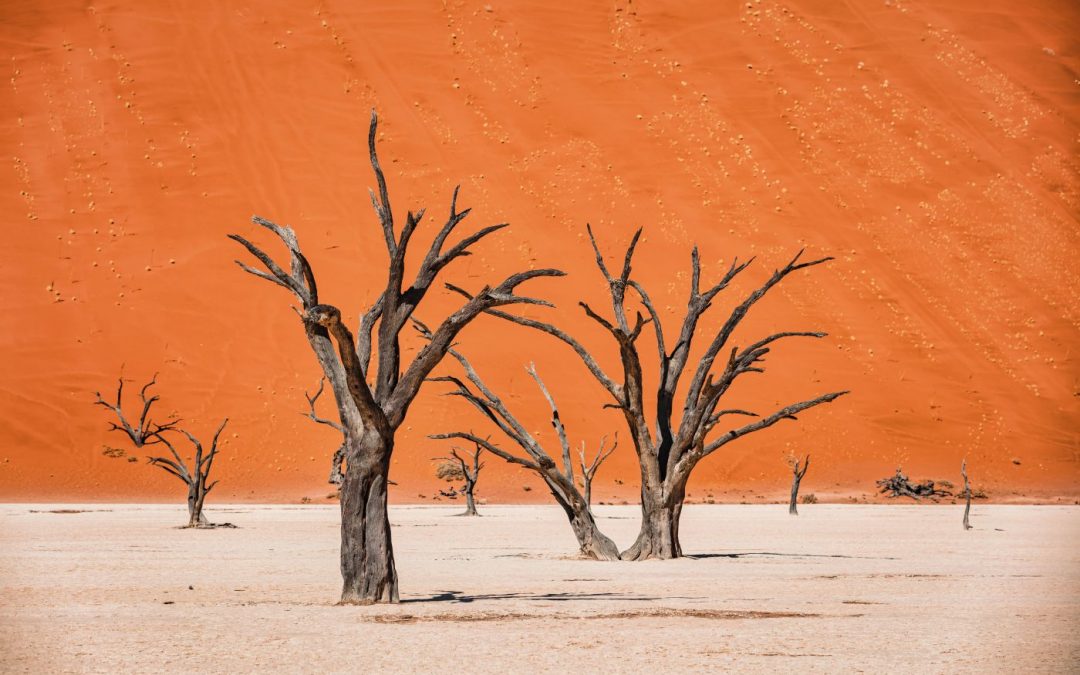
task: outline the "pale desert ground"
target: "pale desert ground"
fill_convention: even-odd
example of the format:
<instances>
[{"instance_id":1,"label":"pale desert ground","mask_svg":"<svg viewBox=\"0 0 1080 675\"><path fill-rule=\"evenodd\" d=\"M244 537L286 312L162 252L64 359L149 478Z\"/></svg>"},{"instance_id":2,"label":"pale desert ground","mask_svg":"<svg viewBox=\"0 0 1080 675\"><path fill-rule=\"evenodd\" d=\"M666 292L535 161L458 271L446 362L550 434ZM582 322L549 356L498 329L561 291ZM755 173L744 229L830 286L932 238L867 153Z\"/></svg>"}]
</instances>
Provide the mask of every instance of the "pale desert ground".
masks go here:
<instances>
[{"instance_id":1,"label":"pale desert ground","mask_svg":"<svg viewBox=\"0 0 1080 675\"><path fill-rule=\"evenodd\" d=\"M1080 660L1080 508L1048 506L976 506L972 532L960 530L960 506L803 506L799 518L788 517L784 505L692 505L684 515L683 539L687 560L642 563L602 563L575 559L571 532L556 507L488 506L479 519L453 517L459 507L411 506L392 509L403 603L392 607L334 607L338 589L336 508L328 506L246 506L213 508L211 519L235 522L236 530L192 531L173 528L185 515L170 505L90 505L8 505L0 507L0 669L4 672L233 672L267 670L293 672L675 672L688 669L791 672L1067 672ZM598 507L604 527L621 545L630 542L637 522L636 506Z\"/></svg>"}]
</instances>

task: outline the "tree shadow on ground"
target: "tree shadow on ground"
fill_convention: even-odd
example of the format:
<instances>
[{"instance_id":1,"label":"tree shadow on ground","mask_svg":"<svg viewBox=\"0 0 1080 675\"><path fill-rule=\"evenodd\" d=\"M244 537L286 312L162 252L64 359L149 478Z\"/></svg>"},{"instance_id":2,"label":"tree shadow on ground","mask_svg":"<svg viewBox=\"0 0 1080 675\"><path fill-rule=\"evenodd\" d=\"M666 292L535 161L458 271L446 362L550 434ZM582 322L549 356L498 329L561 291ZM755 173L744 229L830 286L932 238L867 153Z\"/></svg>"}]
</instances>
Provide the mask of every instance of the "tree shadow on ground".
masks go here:
<instances>
[{"instance_id":1,"label":"tree shadow on ground","mask_svg":"<svg viewBox=\"0 0 1080 675\"><path fill-rule=\"evenodd\" d=\"M732 553L711 553L687 554L682 557L690 559L728 558L733 559L752 557L775 557L798 558L831 558L877 560L896 560L900 558L884 556L866 556L835 554L786 553L770 552L734 552Z\"/></svg>"},{"instance_id":2,"label":"tree shadow on ground","mask_svg":"<svg viewBox=\"0 0 1080 675\"><path fill-rule=\"evenodd\" d=\"M694 596L668 596L660 597L614 592L580 593L570 592L546 593L512 593L468 594L458 591L442 591L431 596L416 598L402 599L400 604L413 603L444 602L456 604L490 600L510 600L551 601L560 602L586 600L606 600L640 602L678 599L687 600L696 600L701 598Z\"/></svg>"}]
</instances>

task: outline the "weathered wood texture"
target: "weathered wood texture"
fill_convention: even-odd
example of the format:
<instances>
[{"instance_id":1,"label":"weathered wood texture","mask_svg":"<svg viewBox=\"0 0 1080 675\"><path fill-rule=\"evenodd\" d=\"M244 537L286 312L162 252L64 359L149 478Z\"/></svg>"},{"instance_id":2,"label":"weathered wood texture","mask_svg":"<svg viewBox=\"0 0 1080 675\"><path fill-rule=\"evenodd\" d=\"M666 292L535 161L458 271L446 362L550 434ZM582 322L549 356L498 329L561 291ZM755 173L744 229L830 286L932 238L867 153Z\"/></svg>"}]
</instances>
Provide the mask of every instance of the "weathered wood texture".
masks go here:
<instances>
[{"instance_id":1,"label":"weathered wood texture","mask_svg":"<svg viewBox=\"0 0 1080 675\"><path fill-rule=\"evenodd\" d=\"M934 498L951 495L948 491L937 487L934 481L928 480L918 483L912 483L908 477L903 473L899 466L894 475L880 480L876 482L880 489L880 493L885 494L890 498L903 497L910 497L917 500L924 498Z\"/></svg>"},{"instance_id":2,"label":"weathered wood texture","mask_svg":"<svg viewBox=\"0 0 1080 675\"><path fill-rule=\"evenodd\" d=\"M369 159L378 188L369 192L388 255L386 286L360 318L357 336L347 327L338 308L320 301L314 271L302 252L293 229L256 216L252 222L272 232L289 250L289 265L279 266L270 255L241 235L229 235L263 265L260 270L238 261L243 270L291 292L299 300L303 330L335 397L345 439L343 457L345 468L341 489L342 548L341 567L343 579L342 604L366 604L398 601L398 585L386 508L388 476L395 435L426 378L441 361L461 330L484 312L513 304L547 304L543 301L514 294L518 286L531 279L564 275L560 270L538 269L517 273L494 285L484 286L439 325L410 363L401 362L401 332L444 268L457 259L471 254L470 248L489 235L508 226L503 223L482 228L447 248L447 240L470 211L457 209L458 187L454 190L447 219L436 234L410 282L406 275L407 248L426 211L407 212L403 226L396 227L387 184L376 151L378 117L372 112L368 134Z\"/></svg>"},{"instance_id":3,"label":"weathered wood texture","mask_svg":"<svg viewBox=\"0 0 1080 675\"><path fill-rule=\"evenodd\" d=\"M431 378L435 381L452 383L456 388L448 394L461 397L477 409L524 452L524 456L510 452L488 438L483 438L471 432L458 431L431 436L437 439L466 439L507 462L523 467L537 474L545 483L556 502L565 512L583 555L600 560L615 560L619 558L618 548L612 540L600 531L584 494L577 487L567 434L555 401L532 363L526 370L537 384L550 406L553 426L560 443L562 462L561 468L539 441L512 413L504 403L484 382L467 358L452 348L449 352L460 364L468 382L453 376Z\"/></svg>"},{"instance_id":4,"label":"weathered wood texture","mask_svg":"<svg viewBox=\"0 0 1080 675\"><path fill-rule=\"evenodd\" d=\"M720 408L720 404L737 378L747 373L762 373L764 358L778 341L794 337L822 338L826 333L801 331L773 333L742 348L729 347L736 329L753 306L790 274L827 262L831 257L802 262L802 251L735 306L705 348L685 389L680 387L700 321L718 294L752 263L734 261L718 283L702 291L699 253L695 247L692 252L689 297L677 340L669 350L659 313L642 284L631 277L633 257L642 231L637 230L623 256L621 270L611 271L588 227L596 264L607 283L613 318L605 318L584 302L579 303L587 316L610 335L618 352L622 373L618 379L609 375L581 342L555 325L491 309L486 312L512 322L553 336L570 347L612 399L608 406L621 410L639 462L641 481L642 523L636 542L621 554L622 559L637 560L680 557L679 521L689 478L699 462L731 442L785 420L794 420L798 413L837 399L848 392L838 391L797 402L765 415L736 408ZM654 410L646 410L644 369L638 342L647 323L652 326L658 360ZM736 415L756 418L753 422L722 429L724 419ZM627 289L637 297L638 309L627 310ZM685 401L679 407L675 402L680 391L685 391Z\"/></svg>"}]
</instances>

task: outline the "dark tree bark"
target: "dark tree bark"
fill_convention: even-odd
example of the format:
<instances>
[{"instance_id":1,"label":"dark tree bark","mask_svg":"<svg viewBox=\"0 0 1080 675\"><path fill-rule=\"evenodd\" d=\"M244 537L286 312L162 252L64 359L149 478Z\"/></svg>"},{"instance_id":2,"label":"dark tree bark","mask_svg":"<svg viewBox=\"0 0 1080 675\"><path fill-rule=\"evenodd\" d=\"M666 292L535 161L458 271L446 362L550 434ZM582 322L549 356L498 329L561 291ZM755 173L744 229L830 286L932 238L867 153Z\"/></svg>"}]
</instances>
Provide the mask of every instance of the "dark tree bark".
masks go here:
<instances>
[{"instance_id":1,"label":"dark tree bark","mask_svg":"<svg viewBox=\"0 0 1080 675\"><path fill-rule=\"evenodd\" d=\"M142 408L136 424L130 423L124 413L122 397L124 382L123 378L119 379L115 404L107 403L99 392L95 392L95 405L100 405L112 411L117 417L119 424L110 422L111 430L124 432L136 448L162 443L168 448L172 457L148 457L149 463L159 467L183 481L187 487L188 527L212 527L203 514L203 506L207 495L218 481L207 482L217 451L218 439L228 420L223 421L214 436L210 451L205 453L200 441L187 431L178 428L179 419L171 419L163 424L154 423L149 415L153 406L159 399L158 395L148 396L149 389L156 384L156 375L140 389ZM196 449L194 463L189 466L166 437L166 433L183 433Z\"/></svg>"},{"instance_id":2,"label":"dark tree bark","mask_svg":"<svg viewBox=\"0 0 1080 675\"><path fill-rule=\"evenodd\" d=\"M460 396L476 408L526 453L526 458L510 453L489 440L468 432L455 432L431 436L437 439L466 439L507 462L521 466L534 472L544 481L555 500L565 512L584 556L600 560L619 560L619 552L614 542L600 531L586 499L575 483L573 463L570 458L570 446L556 404L532 364L527 369L548 401L552 412L552 423L560 442L563 463L561 469L539 442L514 416L494 392L485 384L467 359L457 351L452 349L448 352L458 360L476 391L472 390L465 381L452 376L433 378L433 380L453 383L457 387L450 395Z\"/></svg>"},{"instance_id":3,"label":"dark tree bark","mask_svg":"<svg viewBox=\"0 0 1080 675\"><path fill-rule=\"evenodd\" d=\"M798 515L797 506L798 493L802 479L805 475L808 469L809 463L809 455L807 455L803 461L800 469L800 462L792 456L789 461L793 474L789 507L789 515Z\"/></svg>"},{"instance_id":4,"label":"dark tree bark","mask_svg":"<svg viewBox=\"0 0 1080 675\"><path fill-rule=\"evenodd\" d=\"M153 404L160 399L157 395L147 396L148 390L156 384L156 372L152 379L140 389L140 395L142 406L141 411L137 424L133 426L127 419L122 408L122 398L124 383L123 377L119 378L115 404L111 404L105 401L99 392L95 392L96 399L94 404L103 406L114 413L120 424L110 422L110 431L120 431L126 434L136 448L140 448L146 445L161 442L155 434L173 429L181 420L171 419L164 424L157 424L152 421L150 414Z\"/></svg>"},{"instance_id":5,"label":"dark tree bark","mask_svg":"<svg viewBox=\"0 0 1080 675\"><path fill-rule=\"evenodd\" d=\"M965 508L963 516L963 529L966 530L972 529L969 520L971 505L971 500L972 496L971 489L966 468L966 459L962 460L961 472L964 482Z\"/></svg>"},{"instance_id":6,"label":"dark tree bark","mask_svg":"<svg viewBox=\"0 0 1080 675\"><path fill-rule=\"evenodd\" d=\"M182 480L187 487L187 500L189 516L187 527L196 528L213 527L202 514L206 497L219 481L209 482L209 476L218 451L218 443L220 435L228 421L227 417L220 425L214 434L209 452L205 452L202 444L194 435L183 429L175 430L186 436L195 449L194 460L190 466L185 462L172 443L166 438L164 430L156 430L153 435L169 449L172 458L162 457L150 457L149 462Z\"/></svg>"},{"instance_id":7,"label":"dark tree bark","mask_svg":"<svg viewBox=\"0 0 1080 675\"><path fill-rule=\"evenodd\" d=\"M949 496L950 492L936 487L934 481L928 480L918 483L912 483L906 475L902 473L902 468L898 467L894 475L875 482L880 488L880 493L885 494L891 498L907 496L917 500L928 497L936 501L936 497Z\"/></svg>"},{"instance_id":8,"label":"dark tree bark","mask_svg":"<svg viewBox=\"0 0 1080 675\"><path fill-rule=\"evenodd\" d=\"M321 303L313 271L292 229L255 216L253 222L271 231L290 251L288 270L277 264L272 257L240 235L230 235L263 265L264 271L237 261L243 270L290 291L300 303L302 324L309 343L334 394L345 439L344 461L346 468L341 492L343 604L367 604L398 601L398 592L386 503L389 467L396 433L426 378L440 362L461 330L485 311L513 304L549 304L541 300L515 295L515 288L532 278L564 275L556 269L537 269L514 274L495 286L485 286L440 324L410 364L402 363L400 334L444 268L458 258L472 254L469 248L490 234L506 227L506 223L484 227L446 249L446 241L470 210L457 211L458 188L454 190L449 214L424 256L411 283L406 278L406 253L412 236L426 213L408 211L403 226L396 228L386 181L376 153L377 117L373 111L368 134L369 158L378 187L370 195L389 257L386 287L372 305L361 315L356 338L345 324L337 307Z\"/></svg>"},{"instance_id":9,"label":"dark tree bark","mask_svg":"<svg viewBox=\"0 0 1080 675\"><path fill-rule=\"evenodd\" d=\"M620 273L610 271L589 228L596 263L608 286L614 318L606 319L584 303L580 303L586 315L611 335L617 348L622 370L620 382L608 375L580 342L554 325L492 309L486 312L512 322L550 334L570 346L613 401L608 405L622 412L639 460L641 479L642 525L636 542L620 556L627 560L680 557L679 522L689 476L700 461L733 441L791 418L810 408L832 401L848 392L840 391L793 403L765 416L739 409L721 409L719 404L734 382L745 373L763 373L763 359L777 341L793 337L825 337L821 332L783 332L771 334L741 349L729 346L733 334L750 309L769 291L794 272L821 264L832 258L801 262L802 251L738 304L711 339L692 374L680 415L676 417L676 398L701 316L712 306L713 300L751 263L734 261L720 281L703 292L698 250L694 249L691 256L691 280L687 307L676 343L669 352L659 315L644 287L631 277L632 259L642 230L636 232L625 253ZM643 368L637 343L646 324L652 323L659 363L654 414L650 415L645 406ZM756 417L755 421L721 431L718 427L731 415ZM630 315L625 302L628 288L637 296L641 309Z\"/></svg>"},{"instance_id":10,"label":"dark tree bark","mask_svg":"<svg viewBox=\"0 0 1080 675\"><path fill-rule=\"evenodd\" d=\"M606 436L601 438L598 450L591 463L586 461L585 442L582 440L579 450L579 455L581 474L581 484L585 502L591 513L591 504L592 484L599 467L616 449L618 444L618 437L616 432L614 442L611 448L605 451Z\"/></svg>"},{"instance_id":11,"label":"dark tree bark","mask_svg":"<svg viewBox=\"0 0 1080 675\"><path fill-rule=\"evenodd\" d=\"M475 444L475 449L471 456L471 466L458 452L458 448L452 448L450 457L437 458L453 465L455 475L461 478L464 482L463 492L466 497L466 511L459 515L468 516L479 516L475 502L475 487L477 483L479 473L485 464L479 460L484 448L479 444Z\"/></svg>"}]
</instances>

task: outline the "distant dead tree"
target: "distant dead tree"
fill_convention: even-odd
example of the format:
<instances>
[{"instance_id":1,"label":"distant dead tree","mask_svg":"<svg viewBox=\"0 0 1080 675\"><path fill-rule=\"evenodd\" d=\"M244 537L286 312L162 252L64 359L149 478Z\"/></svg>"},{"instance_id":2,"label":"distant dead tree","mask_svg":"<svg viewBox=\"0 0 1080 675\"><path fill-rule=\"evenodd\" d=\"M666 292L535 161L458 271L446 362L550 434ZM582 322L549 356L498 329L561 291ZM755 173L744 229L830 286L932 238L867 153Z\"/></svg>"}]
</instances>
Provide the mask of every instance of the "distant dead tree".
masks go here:
<instances>
[{"instance_id":1,"label":"distant dead tree","mask_svg":"<svg viewBox=\"0 0 1080 675\"><path fill-rule=\"evenodd\" d=\"M798 515L797 506L798 493L801 481L808 469L809 463L809 455L807 455L803 461L801 467L798 459L793 456L789 457L788 462L792 470L793 474L789 506L789 515Z\"/></svg>"},{"instance_id":2,"label":"distant dead tree","mask_svg":"<svg viewBox=\"0 0 1080 675\"><path fill-rule=\"evenodd\" d=\"M733 333L753 305L790 274L832 260L828 257L801 263L802 251L738 304L709 342L692 375L680 415L676 415L676 394L701 317L711 307L714 299L753 261L734 262L719 282L702 292L698 248L692 251L689 299L677 341L669 353L659 314L642 285L631 277L631 262L642 231L637 230L624 255L621 273L610 272L591 230L587 228L596 263L608 286L614 319L604 318L585 303L579 303L587 316L612 336L620 356L622 375L618 382L607 374L582 343L554 325L492 309L488 313L556 337L571 348L614 401L607 406L622 411L639 460L642 486L642 524L636 542L620 556L626 560L664 559L680 557L679 523L689 477L700 461L731 442L785 420L792 420L802 411L832 401L848 392L838 391L791 404L764 416L737 408L719 408L719 403L742 374L764 372L761 364L775 342L790 337L825 337L821 332L780 332L769 335L741 349L732 347L726 359L720 353L727 349ZM645 406L643 366L637 343L647 323L652 324L659 361L655 413L650 415ZM648 318L638 311L629 319L625 300L628 289L635 293ZM721 422L733 415L756 417L754 422L720 431Z\"/></svg>"},{"instance_id":3,"label":"distant dead tree","mask_svg":"<svg viewBox=\"0 0 1080 675\"><path fill-rule=\"evenodd\" d=\"M299 302L304 333L335 396L340 423L344 430L346 469L341 490L342 542L341 546L342 604L397 603L399 595L387 509L388 474L396 434L422 385L462 329L487 310L514 304L547 305L543 300L515 295L515 288L530 279L564 275L555 269L535 269L514 274L496 285L483 287L441 323L410 363L402 364L400 334L442 270L455 260L471 253L469 249L488 235L508 226L504 223L485 227L444 250L445 242L470 211L457 211L458 187L454 191L448 217L434 237L411 282L406 281L407 248L426 211L407 212L403 226L396 228L385 178L376 153L377 117L373 110L368 131L369 157L378 188L370 195L389 257L386 287L360 318L358 334L354 337L337 307L320 302L314 272L292 229L255 216L252 222L272 232L287 248L290 260L285 269L263 250L240 235L229 235L261 263L265 271L237 261L243 270L289 291ZM373 356L377 357L377 369L368 369Z\"/></svg>"},{"instance_id":4,"label":"distant dead tree","mask_svg":"<svg viewBox=\"0 0 1080 675\"><path fill-rule=\"evenodd\" d=\"M443 461L436 468L436 476L443 480L462 480L464 484L462 491L466 497L466 511L459 515L468 516L479 516L476 508L474 492L480 470L484 467L486 463L480 462L480 457L484 449L478 442L470 456L471 466L459 453L456 447L452 448L449 457L435 458Z\"/></svg>"},{"instance_id":5,"label":"distant dead tree","mask_svg":"<svg viewBox=\"0 0 1080 675\"><path fill-rule=\"evenodd\" d=\"M155 424L150 417L151 408L159 399L158 395L147 396L149 389L156 384L157 372L151 380L141 388L140 393L142 404L141 412L136 425L132 425L126 417L123 411L122 397L124 385L124 377L119 377L115 404L111 404L103 399L100 392L95 392L96 400L93 404L102 406L113 412L117 417L119 424L110 421L110 430L124 432L136 448L141 448L145 445L160 442L157 433L167 431L175 428L180 421L172 418L164 424Z\"/></svg>"},{"instance_id":6,"label":"distant dead tree","mask_svg":"<svg viewBox=\"0 0 1080 675\"><path fill-rule=\"evenodd\" d=\"M576 485L570 446L556 403L532 364L527 369L548 402L552 412L552 424L559 439L561 449L562 468L556 463L542 445L510 411L497 395L485 384L466 357L453 348L447 352L459 361L475 391L465 381L453 376L436 377L431 380L453 383L457 388L449 394L463 398L478 410L525 452L525 458L505 450L497 444L470 432L454 432L432 435L434 439L467 439L507 462L523 467L537 474L545 483L556 501L566 514L584 556L600 560L619 560L619 551L614 542L599 530L586 498ZM420 326L422 332L430 333Z\"/></svg>"},{"instance_id":7,"label":"distant dead tree","mask_svg":"<svg viewBox=\"0 0 1080 675\"><path fill-rule=\"evenodd\" d=\"M138 422L134 425L129 422L122 409L123 377L119 379L115 405L105 401L99 392L95 392L95 405L100 405L112 411L117 417L119 424L110 422L111 430L124 432L137 448L160 443L169 449L173 459L165 457L148 457L149 463L159 467L184 481L188 489L187 501L189 517L188 527L210 527L202 512L206 496L218 481L208 482L208 477L218 450L218 439L227 422L223 421L214 436L210 451L204 455L202 444L190 433L177 427L181 420L171 419L163 424L154 423L150 417L151 408L159 399L158 395L148 396L148 391L156 382L156 375L140 389L142 407ZM165 435L169 433L180 433L186 436L196 449L195 458L190 468Z\"/></svg>"},{"instance_id":8,"label":"distant dead tree","mask_svg":"<svg viewBox=\"0 0 1080 675\"><path fill-rule=\"evenodd\" d=\"M227 417L222 422L214 434L209 451L204 453L203 445L195 436L183 429L178 430L190 441L196 451L190 468L173 445L161 431L155 431L153 435L169 449L172 458L162 457L149 457L150 464L157 466L184 482L187 487L187 498L189 517L188 527L192 528L231 526L229 523L218 525L209 524L203 514L203 509L206 496L217 484L217 479L209 483L209 477L218 449L219 438L228 421Z\"/></svg>"},{"instance_id":9,"label":"distant dead tree","mask_svg":"<svg viewBox=\"0 0 1080 675\"><path fill-rule=\"evenodd\" d=\"M969 520L971 506L972 492L966 469L966 458L962 461L961 472L964 482L965 508L963 516L963 529L966 530L972 529Z\"/></svg>"},{"instance_id":10,"label":"distant dead tree","mask_svg":"<svg viewBox=\"0 0 1080 675\"><path fill-rule=\"evenodd\" d=\"M579 453L581 476L580 483L583 490L583 495L586 505L591 513L591 503L592 483L601 464L614 452L618 444L618 438L616 432L614 441L610 449L605 451L607 436L602 437L596 454L591 462L586 461L586 447L585 440L580 443Z\"/></svg>"},{"instance_id":11,"label":"distant dead tree","mask_svg":"<svg viewBox=\"0 0 1080 675\"><path fill-rule=\"evenodd\" d=\"M948 491L937 488L934 481L928 480L918 483L912 483L908 477L902 472L902 468L898 467L894 475L880 480L876 482L880 489L880 493L885 494L891 498L902 497L906 496L915 499L921 499L925 497L933 498L951 495Z\"/></svg>"},{"instance_id":12,"label":"distant dead tree","mask_svg":"<svg viewBox=\"0 0 1080 675\"><path fill-rule=\"evenodd\" d=\"M309 405L309 410L305 415L316 423L329 426L343 435L343 442L335 452L332 459L328 483L341 486L344 479L343 466L346 449L344 427L339 423L329 419L320 417L316 410L316 402L324 391L325 377L320 379L319 385L313 396L304 391L304 395Z\"/></svg>"}]
</instances>

